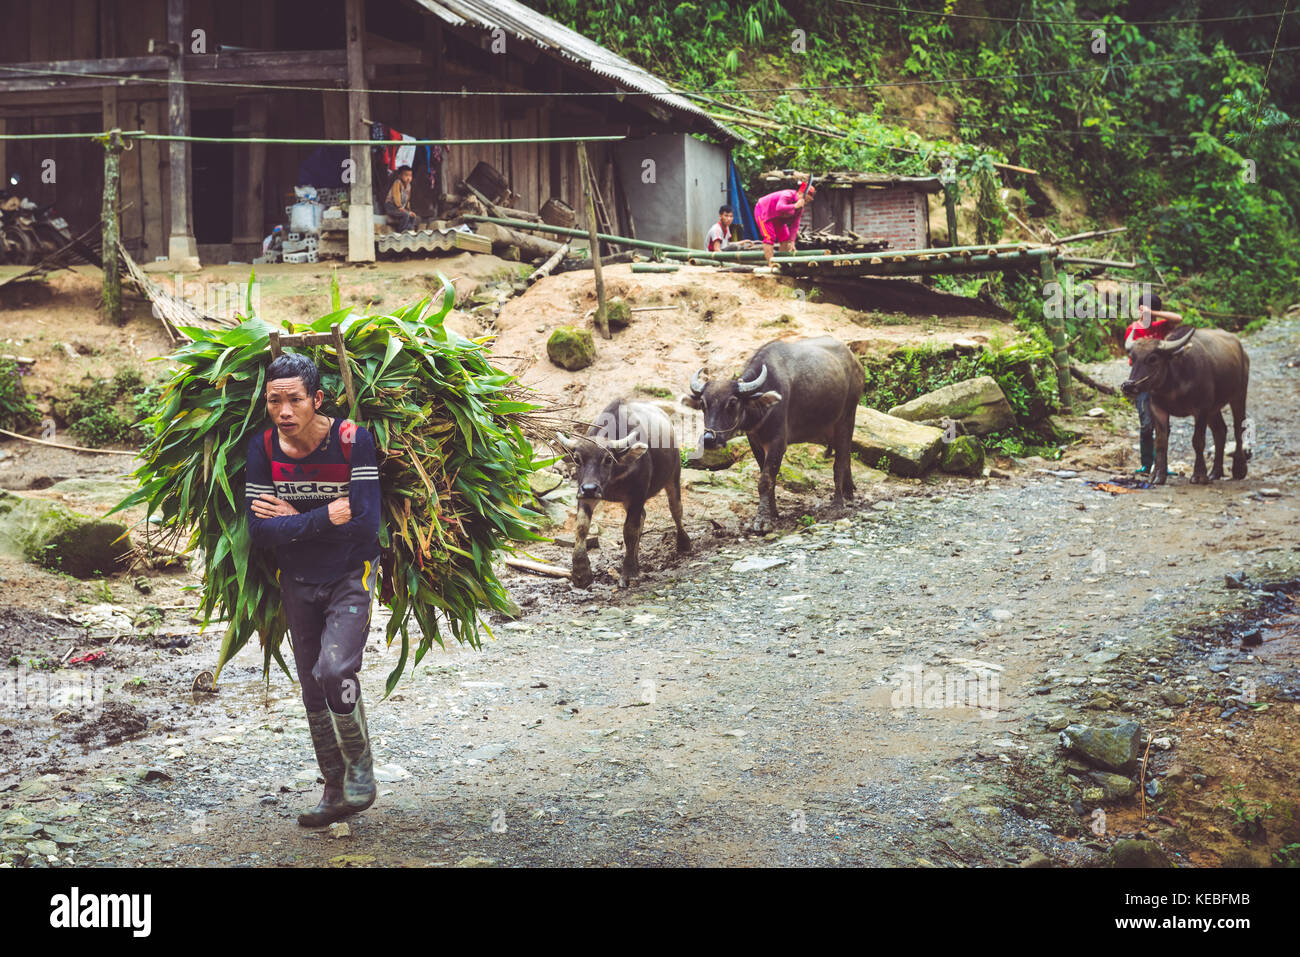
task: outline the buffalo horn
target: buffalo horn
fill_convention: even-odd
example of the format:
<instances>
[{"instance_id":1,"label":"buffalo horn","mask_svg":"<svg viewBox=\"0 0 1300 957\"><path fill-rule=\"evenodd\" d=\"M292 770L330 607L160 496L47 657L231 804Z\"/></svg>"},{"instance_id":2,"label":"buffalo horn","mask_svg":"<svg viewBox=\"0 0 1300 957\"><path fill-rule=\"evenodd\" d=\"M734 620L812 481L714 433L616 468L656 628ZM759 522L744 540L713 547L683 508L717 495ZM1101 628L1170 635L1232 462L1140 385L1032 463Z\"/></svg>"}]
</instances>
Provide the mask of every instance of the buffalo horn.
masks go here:
<instances>
[{"instance_id":1,"label":"buffalo horn","mask_svg":"<svg viewBox=\"0 0 1300 957\"><path fill-rule=\"evenodd\" d=\"M637 440L637 432L634 430L622 439L607 441L606 446L610 451L617 452L627 451Z\"/></svg>"},{"instance_id":2,"label":"buffalo horn","mask_svg":"<svg viewBox=\"0 0 1300 957\"><path fill-rule=\"evenodd\" d=\"M690 384L690 388L693 394L697 396L701 395L705 387L706 383L703 377L703 366L693 376Z\"/></svg>"},{"instance_id":3,"label":"buffalo horn","mask_svg":"<svg viewBox=\"0 0 1300 957\"><path fill-rule=\"evenodd\" d=\"M743 395L754 392L763 386L767 377L767 366L764 364L758 377L754 380L750 381L740 380L737 384L738 392Z\"/></svg>"},{"instance_id":4,"label":"buffalo horn","mask_svg":"<svg viewBox=\"0 0 1300 957\"><path fill-rule=\"evenodd\" d=\"M1194 329L1186 335L1176 340L1167 340L1161 341L1157 347L1160 351L1172 354L1178 354L1189 345L1195 335L1195 329Z\"/></svg>"},{"instance_id":5,"label":"buffalo horn","mask_svg":"<svg viewBox=\"0 0 1300 957\"><path fill-rule=\"evenodd\" d=\"M573 451L579 447L579 442L562 432L557 431L556 436L559 442L567 449Z\"/></svg>"}]
</instances>

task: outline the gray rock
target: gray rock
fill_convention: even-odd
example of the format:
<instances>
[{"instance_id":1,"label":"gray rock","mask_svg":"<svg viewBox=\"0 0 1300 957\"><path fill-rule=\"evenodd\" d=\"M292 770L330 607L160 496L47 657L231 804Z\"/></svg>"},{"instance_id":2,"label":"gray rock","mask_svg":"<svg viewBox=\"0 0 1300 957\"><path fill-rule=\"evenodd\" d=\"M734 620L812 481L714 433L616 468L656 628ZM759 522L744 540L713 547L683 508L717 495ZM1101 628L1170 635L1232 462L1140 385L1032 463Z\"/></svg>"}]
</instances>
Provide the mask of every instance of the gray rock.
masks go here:
<instances>
[{"instance_id":1,"label":"gray rock","mask_svg":"<svg viewBox=\"0 0 1300 957\"><path fill-rule=\"evenodd\" d=\"M1120 657L1120 653L1112 650L1101 650L1103 651L1094 652L1084 656L1084 660L1092 664L1098 665L1108 663L1117 659Z\"/></svg>"},{"instance_id":2,"label":"gray rock","mask_svg":"<svg viewBox=\"0 0 1300 957\"><path fill-rule=\"evenodd\" d=\"M732 564L731 571L736 572L765 571L788 563L787 559L757 555L751 555L741 559Z\"/></svg>"},{"instance_id":3,"label":"gray rock","mask_svg":"<svg viewBox=\"0 0 1300 957\"><path fill-rule=\"evenodd\" d=\"M486 762L494 760L509 751L508 745L500 743L494 743L481 746L471 751L464 756L468 759L472 759Z\"/></svg>"},{"instance_id":4,"label":"gray rock","mask_svg":"<svg viewBox=\"0 0 1300 957\"><path fill-rule=\"evenodd\" d=\"M687 468L715 471L729 468L751 451L747 438L740 436L720 447L713 449L706 449L702 446L690 451L683 465Z\"/></svg>"},{"instance_id":5,"label":"gray rock","mask_svg":"<svg viewBox=\"0 0 1300 957\"><path fill-rule=\"evenodd\" d=\"M1093 780L1103 788L1105 800L1119 800L1133 796L1137 791L1137 786L1135 782L1125 776L1106 772L1096 772L1091 775Z\"/></svg>"},{"instance_id":6,"label":"gray rock","mask_svg":"<svg viewBox=\"0 0 1300 957\"><path fill-rule=\"evenodd\" d=\"M1122 771L1138 758L1141 729L1137 722L1127 721L1112 727L1096 728L1084 725L1070 725L1060 733L1061 744L1093 765L1112 771Z\"/></svg>"},{"instance_id":7,"label":"gray rock","mask_svg":"<svg viewBox=\"0 0 1300 957\"><path fill-rule=\"evenodd\" d=\"M959 422L967 434L982 435L1012 427L1016 424L1015 415L1004 393L992 377L982 376L947 386L890 409L889 415L917 422L937 422L945 417Z\"/></svg>"},{"instance_id":8,"label":"gray rock","mask_svg":"<svg viewBox=\"0 0 1300 957\"><path fill-rule=\"evenodd\" d=\"M1046 855L1036 850L1031 852L1029 856L1018 864L1020 868L1049 868L1053 866L1051 859Z\"/></svg>"},{"instance_id":9,"label":"gray rock","mask_svg":"<svg viewBox=\"0 0 1300 957\"><path fill-rule=\"evenodd\" d=\"M864 464L905 477L919 477L939 460L942 449L942 430L918 424L864 407L857 408L852 444L853 452Z\"/></svg>"}]
</instances>

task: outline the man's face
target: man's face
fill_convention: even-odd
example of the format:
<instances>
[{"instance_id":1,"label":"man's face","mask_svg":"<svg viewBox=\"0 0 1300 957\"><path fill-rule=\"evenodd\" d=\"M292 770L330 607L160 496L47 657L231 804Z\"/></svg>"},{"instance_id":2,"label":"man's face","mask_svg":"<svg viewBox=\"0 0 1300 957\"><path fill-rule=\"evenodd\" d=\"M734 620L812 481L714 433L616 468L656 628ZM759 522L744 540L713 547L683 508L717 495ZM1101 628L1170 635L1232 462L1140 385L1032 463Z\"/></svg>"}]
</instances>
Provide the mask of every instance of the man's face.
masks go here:
<instances>
[{"instance_id":1,"label":"man's face","mask_svg":"<svg viewBox=\"0 0 1300 957\"><path fill-rule=\"evenodd\" d=\"M719 214L719 222L724 228L729 227L732 223L734 218L733 213L729 212Z\"/></svg>"},{"instance_id":2,"label":"man's face","mask_svg":"<svg viewBox=\"0 0 1300 957\"><path fill-rule=\"evenodd\" d=\"M281 436L298 436L315 416L317 407L324 397L323 391L318 390L314 396L308 396L303 381L299 378L272 380L266 387L267 412Z\"/></svg>"},{"instance_id":3,"label":"man's face","mask_svg":"<svg viewBox=\"0 0 1300 957\"><path fill-rule=\"evenodd\" d=\"M403 184L408 185L412 182L413 176L413 172L410 170L404 170L399 177Z\"/></svg>"}]
</instances>

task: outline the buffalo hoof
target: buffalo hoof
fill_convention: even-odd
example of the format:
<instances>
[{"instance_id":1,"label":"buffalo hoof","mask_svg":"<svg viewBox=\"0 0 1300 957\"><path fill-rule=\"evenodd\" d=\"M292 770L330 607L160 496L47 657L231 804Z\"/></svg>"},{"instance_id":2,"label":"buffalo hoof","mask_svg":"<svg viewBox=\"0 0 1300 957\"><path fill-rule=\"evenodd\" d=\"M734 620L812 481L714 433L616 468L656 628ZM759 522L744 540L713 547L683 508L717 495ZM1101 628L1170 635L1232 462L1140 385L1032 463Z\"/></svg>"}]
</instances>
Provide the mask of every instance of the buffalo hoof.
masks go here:
<instances>
[{"instance_id":1,"label":"buffalo hoof","mask_svg":"<svg viewBox=\"0 0 1300 957\"><path fill-rule=\"evenodd\" d=\"M593 583L593 575L588 561L575 561L572 567L570 581L576 588L586 589Z\"/></svg>"},{"instance_id":2,"label":"buffalo hoof","mask_svg":"<svg viewBox=\"0 0 1300 957\"><path fill-rule=\"evenodd\" d=\"M1193 475L1189 481L1193 484L1204 485L1210 483L1210 477L1203 473Z\"/></svg>"},{"instance_id":3,"label":"buffalo hoof","mask_svg":"<svg viewBox=\"0 0 1300 957\"><path fill-rule=\"evenodd\" d=\"M1247 467L1244 462L1240 464L1234 462L1232 470L1232 479L1239 480L1246 478L1247 474Z\"/></svg>"},{"instance_id":4,"label":"buffalo hoof","mask_svg":"<svg viewBox=\"0 0 1300 957\"><path fill-rule=\"evenodd\" d=\"M1220 468L1215 468L1209 473L1208 478L1212 481L1224 479L1224 471Z\"/></svg>"},{"instance_id":5,"label":"buffalo hoof","mask_svg":"<svg viewBox=\"0 0 1300 957\"><path fill-rule=\"evenodd\" d=\"M1152 480L1152 485L1165 485L1167 482L1167 473L1161 472L1155 474Z\"/></svg>"},{"instance_id":6,"label":"buffalo hoof","mask_svg":"<svg viewBox=\"0 0 1300 957\"><path fill-rule=\"evenodd\" d=\"M751 526L753 532L760 534L765 534L772 531L773 523L771 519L765 516L757 516L754 520Z\"/></svg>"},{"instance_id":7,"label":"buffalo hoof","mask_svg":"<svg viewBox=\"0 0 1300 957\"><path fill-rule=\"evenodd\" d=\"M691 551L691 542L688 536L685 532L679 532L676 541L676 550L680 553L686 553Z\"/></svg>"}]
</instances>

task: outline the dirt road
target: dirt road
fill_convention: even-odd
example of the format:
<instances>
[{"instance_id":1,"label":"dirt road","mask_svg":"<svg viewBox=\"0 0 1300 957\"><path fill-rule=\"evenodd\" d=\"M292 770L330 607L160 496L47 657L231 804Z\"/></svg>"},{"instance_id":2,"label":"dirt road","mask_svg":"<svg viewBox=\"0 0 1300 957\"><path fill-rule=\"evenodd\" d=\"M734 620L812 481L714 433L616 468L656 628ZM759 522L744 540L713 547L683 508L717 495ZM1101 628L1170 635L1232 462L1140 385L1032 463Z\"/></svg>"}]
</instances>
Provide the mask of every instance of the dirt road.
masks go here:
<instances>
[{"instance_id":1,"label":"dirt road","mask_svg":"<svg viewBox=\"0 0 1300 957\"><path fill-rule=\"evenodd\" d=\"M1008 480L878 481L847 514L808 507L818 522L801 528L797 500L782 499L782 527L771 539L746 538L697 516L688 523L697 551L676 563L657 542L667 522L647 528L648 577L626 593L599 585L588 595L555 580L511 579L525 612L482 651L435 653L385 702L378 699L396 653L374 636L364 672L381 798L340 836L300 829L293 817L318 794L305 720L293 685L277 674L265 691L255 655L226 670L219 695L192 697L192 678L216 661L217 637L167 623L119 654L108 711L88 722L26 708L0 739L0 855L18 865L792 865L1008 866L1040 854L1056 865L1100 864L1116 838L1140 831L1179 864L1268 863L1271 850L1295 841L1300 628L1283 612L1265 621L1266 642L1244 650L1214 629L1263 594L1225 587L1225 574L1245 572L1247 584L1296 578L1300 562L1297 498L1300 325L1292 320L1248 339L1257 441L1247 480L1192 487L1189 466L1166 487L1112 495L1085 484L1114 475L1085 465L1135 443L1131 409L1116 436L1095 435L1059 463L1030 463ZM1130 718L1155 742L1135 784L1153 789L1143 820L1138 797L1098 801L1087 769L1063 755L1057 733L1068 721L1097 725ZM88 632L30 609L7 610L0 645L25 658L36 635L59 653ZM1190 463L1190 422L1177 424L1170 459ZM1093 371L1116 382L1125 372L1118 361ZM810 502L828 498L826 475Z\"/></svg>"}]
</instances>

